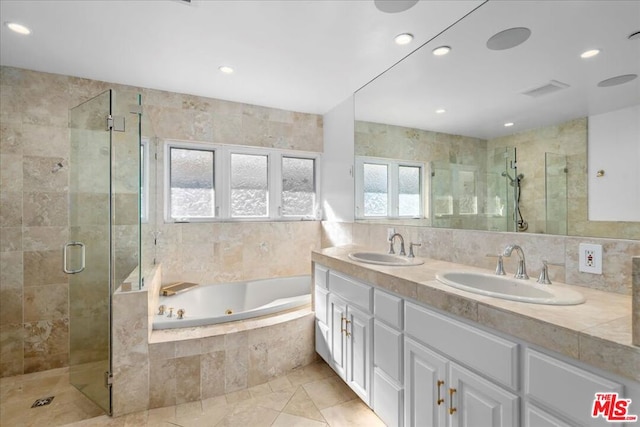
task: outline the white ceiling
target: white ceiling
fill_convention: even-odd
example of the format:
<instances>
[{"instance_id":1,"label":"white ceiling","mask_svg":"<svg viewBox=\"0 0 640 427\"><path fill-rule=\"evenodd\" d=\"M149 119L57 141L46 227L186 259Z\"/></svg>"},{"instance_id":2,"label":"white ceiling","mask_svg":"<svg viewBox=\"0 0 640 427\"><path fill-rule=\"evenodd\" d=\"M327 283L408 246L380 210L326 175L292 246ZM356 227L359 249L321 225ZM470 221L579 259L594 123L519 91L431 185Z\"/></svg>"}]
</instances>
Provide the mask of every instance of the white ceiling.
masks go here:
<instances>
[{"instance_id":1,"label":"white ceiling","mask_svg":"<svg viewBox=\"0 0 640 427\"><path fill-rule=\"evenodd\" d=\"M640 1L591 0L581 1L527 1L514 0L488 2L356 94L356 119L488 139L565 122L572 119L606 112L640 103L640 77L619 86L600 88L598 82L615 76L640 73L640 39L628 40L629 35L640 30ZM532 30L530 38L515 48L499 51L488 50L486 41L496 33L513 27L526 27ZM554 80L570 85L566 89L534 99L521 93L546 84ZM453 49L447 56L435 57L431 52L433 47L448 44ZM582 52L595 48L602 49L600 54L587 60L579 58ZM437 108L447 109L446 114L435 114ZM516 123L513 127L504 128L506 122Z\"/></svg>"},{"instance_id":2,"label":"white ceiling","mask_svg":"<svg viewBox=\"0 0 640 427\"><path fill-rule=\"evenodd\" d=\"M392 14L380 12L371 0L208 1L194 0L190 6L175 0L81 1L26 1L1 0L0 5L0 22L15 21L30 27L33 33L28 36L17 35L2 24L0 43L0 64L10 66L130 85L217 98L296 111L323 114L345 99L360 87L480 4L482 0L456 1L421 1L408 11ZM415 41L407 46L394 45L393 36L404 32L414 33ZM234 66L236 73L225 76L217 70L220 65Z\"/></svg>"}]
</instances>

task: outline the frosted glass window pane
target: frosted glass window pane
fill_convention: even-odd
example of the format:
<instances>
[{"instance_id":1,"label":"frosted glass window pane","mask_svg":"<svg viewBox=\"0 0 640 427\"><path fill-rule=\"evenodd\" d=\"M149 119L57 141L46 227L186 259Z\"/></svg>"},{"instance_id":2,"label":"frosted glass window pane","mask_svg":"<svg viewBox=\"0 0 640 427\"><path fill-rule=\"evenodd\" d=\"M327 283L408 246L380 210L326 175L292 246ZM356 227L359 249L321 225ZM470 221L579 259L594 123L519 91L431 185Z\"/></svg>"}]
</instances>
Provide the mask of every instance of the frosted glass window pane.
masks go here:
<instances>
[{"instance_id":1,"label":"frosted glass window pane","mask_svg":"<svg viewBox=\"0 0 640 427\"><path fill-rule=\"evenodd\" d=\"M214 172L214 152L205 150L170 148L170 188L171 218L180 218L214 217L215 207Z\"/></svg>"},{"instance_id":2,"label":"frosted glass window pane","mask_svg":"<svg viewBox=\"0 0 640 427\"><path fill-rule=\"evenodd\" d=\"M312 216L314 213L315 197L315 178L314 167L315 161L310 159L287 157L282 157L282 183L283 187L282 198L282 216Z\"/></svg>"},{"instance_id":3,"label":"frosted glass window pane","mask_svg":"<svg viewBox=\"0 0 640 427\"><path fill-rule=\"evenodd\" d=\"M365 163L363 176L364 198L364 216L388 216L388 169L386 165L374 164L369 164Z\"/></svg>"},{"instance_id":4,"label":"frosted glass window pane","mask_svg":"<svg viewBox=\"0 0 640 427\"><path fill-rule=\"evenodd\" d=\"M417 217L420 213L420 167L403 166L399 166L399 216L410 216Z\"/></svg>"},{"instance_id":5,"label":"frosted glass window pane","mask_svg":"<svg viewBox=\"0 0 640 427\"><path fill-rule=\"evenodd\" d=\"M239 154L235 153L231 155L231 215L234 217L264 217L268 216L268 157L264 155L259 155Z\"/></svg>"}]
</instances>

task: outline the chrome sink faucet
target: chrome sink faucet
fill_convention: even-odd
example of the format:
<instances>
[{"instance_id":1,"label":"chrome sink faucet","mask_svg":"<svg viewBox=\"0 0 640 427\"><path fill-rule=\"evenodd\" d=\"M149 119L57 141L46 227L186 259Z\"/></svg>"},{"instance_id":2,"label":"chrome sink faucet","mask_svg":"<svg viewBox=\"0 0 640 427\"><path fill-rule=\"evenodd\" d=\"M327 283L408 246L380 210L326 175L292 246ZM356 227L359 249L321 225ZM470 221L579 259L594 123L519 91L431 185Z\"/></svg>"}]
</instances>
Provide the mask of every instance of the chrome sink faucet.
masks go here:
<instances>
[{"instance_id":1,"label":"chrome sink faucet","mask_svg":"<svg viewBox=\"0 0 640 427\"><path fill-rule=\"evenodd\" d=\"M389 239L390 247L388 253L391 254L395 254L394 245L394 241L395 237L399 237L400 239L400 250L399 255L405 256L406 255L404 243L404 239L400 233L394 233Z\"/></svg>"},{"instance_id":2,"label":"chrome sink faucet","mask_svg":"<svg viewBox=\"0 0 640 427\"><path fill-rule=\"evenodd\" d=\"M513 276L517 279L521 279L528 280L529 276L527 275L526 268L525 256L523 251L521 247L517 245L510 245L505 248L503 252L503 256L510 257L513 251L515 249L519 257L517 273Z\"/></svg>"}]
</instances>

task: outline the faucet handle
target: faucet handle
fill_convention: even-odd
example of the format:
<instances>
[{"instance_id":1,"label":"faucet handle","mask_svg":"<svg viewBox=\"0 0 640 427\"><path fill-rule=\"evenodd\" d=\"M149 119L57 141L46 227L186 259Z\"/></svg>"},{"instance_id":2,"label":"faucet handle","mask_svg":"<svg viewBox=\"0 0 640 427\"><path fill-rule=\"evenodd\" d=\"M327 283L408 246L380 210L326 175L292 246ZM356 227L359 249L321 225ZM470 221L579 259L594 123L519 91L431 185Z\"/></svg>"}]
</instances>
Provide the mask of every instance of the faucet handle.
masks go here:
<instances>
[{"instance_id":1,"label":"faucet handle","mask_svg":"<svg viewBox=\"0 0 640 427\"><path fill-rule=\"evenodd\" d=\"M493 257L497 258L497 262L495 272L496 275L506 275L504 268L503 255L501 254L496 255L492 254L486 254L486 257Z\"/></svg>"},{"instance_id":2,"label":"faucet handle","mask_svg":"<svg viewBox=\"0 0 640 427\"><path fill-rule=\"evenodd\" d=\"M421 245L420 243L416 243L410 242L409 245L409 252L408 256L409 258L413 258L415 257L413 249L414 246L421 247Z\"/></svg>"},{"instance_id":3,"label":"faucet handle","mask_svg":"<svg viewBox=\"0 0 640 427\"><path fill-rule=\"evenodd\" d=\"M543 265L540 274L538 278L537 283L544 284L552 284L552 283L549 277L548 266L549 265L559 266L563 266L566 264L562 263L555 263L549 262L546 260L542 260Z\"/></svg>"}]
</instances>

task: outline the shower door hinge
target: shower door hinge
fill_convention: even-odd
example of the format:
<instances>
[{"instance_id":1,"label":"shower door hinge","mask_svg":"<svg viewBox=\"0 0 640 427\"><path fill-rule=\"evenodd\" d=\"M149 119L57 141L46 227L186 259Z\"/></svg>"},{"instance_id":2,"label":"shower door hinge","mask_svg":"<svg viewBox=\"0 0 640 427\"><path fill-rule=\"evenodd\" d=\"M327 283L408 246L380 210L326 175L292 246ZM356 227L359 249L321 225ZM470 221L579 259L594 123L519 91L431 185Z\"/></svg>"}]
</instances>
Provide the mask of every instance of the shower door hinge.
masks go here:
<instances>
[{"instance_id":1,"label":"shower door hinge","mask_svg":"<svg viewBox=\"0 0 640 427\"><path fill-rule=\"evenodd\" d=\"M105 388L109 388L112 386L113 382L113 375L111 372L107 371L104 374L104 384Z\"/></svg>"},{"instance_id":2,"label":"shower door hinge","mask_svg":"<svg viewBox=\"0 0 640 427\"><path fill-rule=\"evenodd\" d=\"M120 132L124 132L125 130L125 118L122 116L116 116L108 115L106 121L107 119L107 126L106 131L112 130Z\"/></svg>"}]
</instances>

